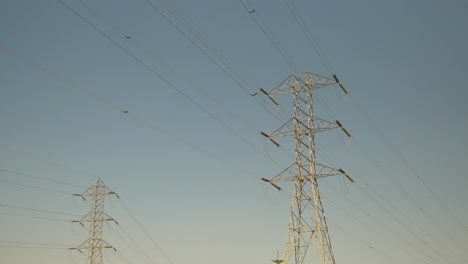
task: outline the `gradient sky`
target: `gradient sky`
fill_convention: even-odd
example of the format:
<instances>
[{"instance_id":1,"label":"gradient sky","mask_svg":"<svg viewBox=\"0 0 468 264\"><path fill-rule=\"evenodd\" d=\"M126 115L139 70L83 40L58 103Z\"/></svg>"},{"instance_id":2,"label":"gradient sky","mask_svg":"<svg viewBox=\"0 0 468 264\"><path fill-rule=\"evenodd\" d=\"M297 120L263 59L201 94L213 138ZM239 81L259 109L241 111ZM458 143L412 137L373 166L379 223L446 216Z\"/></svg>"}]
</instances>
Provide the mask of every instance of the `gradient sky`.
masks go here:
<instances>
[{"instance_id":1,"label":"gradient sky","mask_svg":"<svg viewBox=\"0 0 468 264\"><path fill-rule=\"evenodd\" d=\"M69 221L79 219L89 211L89 204L70 194L82 192L99 177L122 198L106 197L106 212L120 223L105 223L104 239L119 251L104 250L104 263L268 263L284 250L289 213L291 184L283 183L283 193L260 181L262 177L271 178L293 162L292 139L280 138L281 149L260 135L260 131L271 133L283 124L273 114L291 116L291 96L275 96L281 106L276 107L260 93L250 97L260 86L269 91L294 72L252 18L261 17L300 69L328 77L336 72L351 94L346 97L337 85L317 90L326 107L316 103L316 114L325 119L339 119L354 137L346 140L340 131L317 135L318 162L345 169L357 181L353 185L341 176L319 180L336 263L468 263L467 122L468 44L468 1L383 1L357 0L317 1L291 0L298 9L327 60L325 65L290 13L286 0L269 1L249 0L255 11L250 15L239 1L200 0L196 1L110 1L48 0L44 1L2 0L0 7L0 264L84 263L85 255L65 248L81 245L87 236L87 230ZM206 48L161 5L166 2L179 10L199 38L214 44L228 61L249 78L246 84ZM313 246L308 263L317 263ZM161 10L171 23L155 10L149 3ZM188 39L173 26L179 26Z\"/></svg>"}]
</instances>

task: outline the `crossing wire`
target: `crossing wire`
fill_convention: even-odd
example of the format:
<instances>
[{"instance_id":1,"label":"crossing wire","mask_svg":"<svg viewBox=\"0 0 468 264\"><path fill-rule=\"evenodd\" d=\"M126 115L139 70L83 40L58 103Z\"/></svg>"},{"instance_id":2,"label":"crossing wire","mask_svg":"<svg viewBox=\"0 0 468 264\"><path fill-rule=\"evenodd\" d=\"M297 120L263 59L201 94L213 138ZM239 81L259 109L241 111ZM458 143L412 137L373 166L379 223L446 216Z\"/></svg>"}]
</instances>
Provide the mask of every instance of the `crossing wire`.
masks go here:
<instances>
[{"instance_id":1,"label":"crossing wire","mask_svg":"<svg viewBox=\"0 0 468 264\"><path fill-rule=\"evenodd\" d=\"M296 64L294 60L287 51L287 49L281 43L267 24L260 15L258 11L253 6L249 0L246 1L250 6L250 8L255 10L255 12L250 12L250 10L244 2L240 0L240 2L244 8L254 20L257 25L282 57L292 70L293 72L300 73L301 71L297 64ZM322 106L324 110L332 119L337 120L330 108L323 100L319 94L316 94L315 97L318 103Z\"/></svg>"},{"instance_id":2,"label":"crossing wire","mask_svg":"<svg viewBox=\"0 0 468 264\"><path fill-rule=\"evenodd\" d=\"M235 168L256 179L259 179L254 173L244 167L233 162L190 141L160 126L155 124L144 118L130 111L116 103L108 99L97 94L92 90L86 88L74 82L69 80L37 63L30 60L16 52L0 44L0 49L27 63L36 68L82 92L97 99L101 103L117 110L144 124L161 132L173 139L202 153L224 163L233 168Z\"/></svg>"},{"instance_id":3,"label":"crossing wire","mask_svg":"<svg viewBox=\"0 0 468 264\"><path fill-rule=\"evenodd\" d=\"M256 89L246 82L240 75L246 75L235 71L237 67L231 62L221 53L218 52L222 49L211 47L214 46L213 42L205 40L201 37L186 23L184 19L180 18L176 11L173 10L163 1L158 0L176 19L180 23L204 46L227 67L233 72L235 76L227 70L218 62L193 39L186 33L173 21L161 10L149 0L144 0L148 5L158 13L167 21L181 34L192 44L197 48L212 62L228 76L232 80L241 88L267 111L277 118L279 118L264 102L265 98L260 97L263 102L260 102L255 96L251 96L253 92L256 92ZM242 82L246 83L250 91L243 85L240 83ZM238 80L234 77L240 78L241 81Z\"/></svg>"},{"instance_id":4,"label":"crossing wire","mask_svg":"<svg viewBox=\"0 0 468 264\"><path fill-rule=\"evenodd\" d=\"M74 187L83 188L87 188L87 187L80 185L65 182L48 178L38 176L24 173L12 170L1 168L0 167L0 172L5 172L13 174L20 176L25 177L42 180L45 181L60 184Z\"/></svg>"},{"instance_id":5,"label":"crossing wire","mask_svg":"<svg viewBox=\"0 0 468 264\"><path fill-rule=\"evenodd\" d=\"M108 25L137 46L137 47L141 49L152 58L154 59L166 67L177 76L193 87L200 91L201 93L213 102L217 104L219 107L224 109L231 114L240 120L248 127L258 132L260 132L258 128L254 124L254 123L242 117L229 108L223 103L211 95L210 95L208 91L201 86L197 84L191 79L185 75L173 65L171 65L153 50L150 49L142 43L138 41L136 37L128 33L118 26L110 19L102 14L82 0L78 0L82 5L92 13L98 17L101 21Z\"/></svg>"},{"instance_id":6,"label":"crossing wire","mask_svg":"<svg viewBox=\"0 0 468 264\"><path fill-rule=\"evenodd\" d=\"M4 213L0 213L0 215L10 216L19 217L35 219L47 220L54 221L68 222L72 222L72 220L68 220L55 218L39 217L35 216L30 216L14 214Z\"/></svg>"},{"instance_id":7,"label":"crossing wire","mask_svg":"<svg viewBox=\"0 0 468 264\"><path fill-rule=\"evenodd\" d=\"M396 155L398 158L411 173L411 174L423 184L424 188L426 188L442 207L451 217L457 221L457 223L467 231L468 231L468 226L461 221L459 217L446 205L435 191L424 181L423 177L419 174L415 168L411 163L396 146L386 135L384 132L376 123L358 102L350 95L353 106L366 120L377 132L378 134Z\"/></svg>"},{"instance_id":8,"label":"crossing wire","mask_svg":"<svg viewBox=\"0 0 468 264\"><path fill-rule=\"evenodd\" d=\"M73 195L73 193L66 192L58 190L42 187L26 184L14 182L13 181L3 180L0 179L0 182L8 184L20 186L28 188L36 189L44 191L69 195Z\"/></svg>"},{"instance_id":9,"label":"crossing wire","mask_svg":"<svg viewBox=\"0 0 468 264\"><path fill-rule=\"evenodd\" d=\"M407 168L411 171L413 175L417 177L448 213L462 226L466 229L465 225L462 222L442 201L438 196L423 180L416 172L414 168L410 164L404 157L400 151L385 136L382 130L377 127L375 123L357 102L356 102L352 96L351 102L352 101L354 106L374 127L379 134L397 155ZM310 30L307 26L299 12L292 1L285 0L291 12L296 19L301 28L307 37L327 68L329 69L330 73L333 72L333 67L327 61L319 45L314 39ZM461 248L460 244L437 220L426 212L422 212L450 238L450 239L454 241L457 246ZM417 204L414 198L397 182L393 179L391 179L392 183L396 185L416 206ZM327 108L325 103L321 102L321 98L317 98L320 104L325 107L326 112L333 118L335 119L329 108ZM367 156L371 157L372 162L376 163L376 160L370 156L368 152L361 144L360 148ZM381 164L377 166L382 168ZM243 3L241 0L241 2L244 6L247 9ZM390 174L386 173L384 174L388 175Z\"/></svg>"},{"instance_id":10,"label":"crossing wire","mask_svg":"<svg viewBox=\"0 0 468 264\"><path fill-rule=\"evenodd\" d=\"M35 243L19 241L8 241L2 240L1 239L0 244L7 244L24 245L41 246L62 246L65 248L63 249L73 247L69 245L60 244L42 243Z\"/></svg>"},{"instance_id":11,"label":"crossing wire","mask_svg":"<svg viewBox=\"0 0 468 264\"><path fill-rule=\"evenodd\" d=\"M439 196L424 180L411 163L396 146L385 134L384 132L376 123L358 102L354 98L350 93L349 95L353 106L366 120L370 124L403 164L411 173L416 178L421 182L424 187L450 216L464 229L468 232L468 226L461 221L459 217L447 206ZM330 62L328 61L319 44L315 39L310 29L292 0L284 0L287 4L290 11L293 15L310 42L314 49L321 59L323 63L328 69L330 73L335 73L335 72ZM437 226L441 227L442 225L436 221L433 217L424 212L429 217L434 220ZM453 238L446 230L444 232ZM460 245L460 242L455 244Z\"/></svg>"},{"instance_id":12,"label":"crossing wire","mask_svg":"<svg viewBox=\"0 0 468 264\"><path fill-rule=\"evenodd\" d=\"M266 31L262 26L262 25L256 18L255 20L255 16L259 16L257 11L255 12L249 12L249 13L254 19L256 23L261 29L262 31L272 43L288 64L293 70L297 70L297 66L295 63L291 63L289 62L294 60L289 56L288 57L288 52L284 53L284 48L281 44L277 45L273 40L273 39L277 41L279 43L278 39L275 37L273 38L269 36L271 35L275 36L274 35L269 27L268 27ZM323 106L325 110L332 118L336 119L329 108L328 107L324 102L322 102L321 98L317 98L318 102ZM241 0L241 3L248 12L249 8L245 5L243 1ZM401 187L400 189L403 190L406 195L410 195ZM246 1L251 5L251 9L253 9L253 7L248 0ZM263 24L267 24L262 20L261 20ZM393 181L391 181L395 183L394 184L398 185L399 184ZM443 257L440 253L438 254L442 257ZM293 12L292 9L291 12Z\"/></svg>"},{"instance_id":13,"label":"crossing wire","mask_svg":"<svg viewBox=\"0 0 468 264\"><path fill-rule=\"evenodd\" d=\"M421 255L427 257L427 253L426 253L411 243L411 242L404 238L397 232L392 231L385 223L381 223L373 216L364 210L364 209L344 195L332 185L328 184L324 180L323 184L327 185L327 186L335 191L335 194L338 194L344 197L346 201L350 203L364 214L369 216L380 228L385 229L389 233L395 236L400 240L413 248L413 250L407 249L402 244L397 242L392 239L390 240L387 236L365 224L365 223L352 214L343 207L339 205L335 202L322 195L323 198L334 205L335 207L340 208L340 210L354 219L368 229L372 231L380 236L386 240L390 241L394 245L409 255L422 262L427 263L422 260L416 255L413 253L414 249L423 254Z\"/></svg>"},{"instance_id":14,"label":"crossing wire","mask_svg":"<svg viewBox=\"0 0 468 264\"><path fill-rule=\"evenodd\" d=\"M0 207L5 207L9 208L25 210L32 211L41 212L45 213L62 215L71 216L80 217L80 215L68 213L54 211L38 209L34 208L23 207L21 206L11 205L0 203Z\"/></svg>"},{"instance_id":15,"label":"crossing wire","mask_svg":"<svg viewBox=\"0 0 468 264\"><path fill-rule=\"evenodd\" d=\"M122 199L118 199L120 203L127 213L137 225L140 229L145 235L154 247L172 264L175 264L165 251L159 246L147 231L144 227L139 220Z\"/></svg>"},{"instance_id":16,"label":"crossing wire","mask_svg":"<svg viewBox=\"0 0 468 264\"><path fill-rule=\"evenodd\" d=\"M220 124L226 129L238 137L247 144L258 152L263 155L269 159L279 167L284 169L281 164L271 158L265 153L231 127L217 117L191 98L181 90L174 85L155 71L142 61L132 54L126 49L115 41L102 31L97 28L97 27L75 11L71 7L60 0L56 0L60 3L99 33L127 54L168 85L174 90L193 104ZM96 11L87 5L84 1L80 0L80 1L85 7L96 15L101 19L107 23L114 24L110 20L101 15ZM116 26L111 26L115 29L121 33L124 33ZM127 36L127 33L122 35Z\"/></svg>"},{"instance_id":17,"label":"crossing wire","mask_svg":"<svg viewBox=\"0 0 468 264\"><path fill-rule=\"evenodd\" d=\"M381 251L376 249L368 244L365 240L356 235L353 234L346 230L347 229L334 222L327 218L327 222L334 223L332 224L338 228L342 232L358 242L363 245L374 251L377 254L387 259L395 261L394 260L394 259L385 254ZM293 195L293 194L285 189L281 189L279 192L280 194L289 199L294 196ZM396 262L392 262L390 263L394 263ZM309 223L304 223L307 224Z\"/></svg>"},{"instance_id":18,"label":"crossing wire","mask_svg":"<svg viewBox=\"0 0 468 264\"><path fill-rule=\"evenodd\" d=\"M425 211L422 207L419 207L417 202L415 198L407 191L403 187L399 182L398 183L392 174L388 172L388 171L363 145L363 144L356 140L354 137L353 140L359 147L362 152L371 160L373 164L383 172L384 176L390 180L400 191L402 193L415 205L420 208L420 212L427 216L440 230L442 230L447 237L454 242L454 244L461 249L462 253L464 250L461 245L449 231L436 219L431 215ZM410 218L406 218L409 220L423 232L421 224L420 226ZM466 262L468 262L464 257L460 257ZM391 203L388 200L387 203Z\"/></svg>"},{"instance_id":19,"label":"crossing wire","mask_svg":"<svg viewBox=\"0 0 468 264\"><path fill-rule=\"evenodd\" d=\"M147 263L154 263L154 261L149 256L136 241L134 238L129 235L129 233L124 230L120 224L118 226L120 230L126 237L125 239L122 235L118 233L118 235L124 243L126 243L128 247L139 255L140 258Z\"/></svg>"}]
</instances>

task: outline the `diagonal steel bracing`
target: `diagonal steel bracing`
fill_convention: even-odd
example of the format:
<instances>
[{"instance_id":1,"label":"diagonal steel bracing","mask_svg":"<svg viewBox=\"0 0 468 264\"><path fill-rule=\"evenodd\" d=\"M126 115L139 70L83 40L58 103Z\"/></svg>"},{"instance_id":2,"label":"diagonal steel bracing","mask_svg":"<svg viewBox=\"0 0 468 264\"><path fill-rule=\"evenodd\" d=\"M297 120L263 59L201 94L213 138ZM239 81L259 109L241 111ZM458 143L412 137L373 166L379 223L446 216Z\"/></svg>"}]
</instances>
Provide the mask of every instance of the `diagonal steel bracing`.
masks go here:
<instances>
[{"instance_id":1,"label":"diagonal steel bracing","mask_svg":"<svg viewBox=\"0 0 468 264\"><path fill-rule=\"evenodd\" d=\"M270 180L262 178L262 180L270 183L277 189L281 189L277 183L287 181L294 182L293 194L290 212L290 218L288 226L288 232L283 262L287 264L293 255L295 264L303 264L308 251L312 246L317 249L318 261L313 263L330 264L336 264L329 235L325 214L321 200L317 179L324 177L344 174L350 181L354 180L341 169L334 169L316 162L315 149L315 133L333 129L340 128L350 137L349 133L338 120L334 123L315 117L313 111L313 91L320 88L335 84L341 85L335 77L335 80L306 72L302 74L290 76L269 93L261 89L275 104L279 104L272 96L276 94L291 94L293 101L293 117L276 131L271 134L261 133L279 147L279 143L274 138L279 137L290 136L294 138L294 152L295 162L275 177Z\"/></svg>"}]
</instances>

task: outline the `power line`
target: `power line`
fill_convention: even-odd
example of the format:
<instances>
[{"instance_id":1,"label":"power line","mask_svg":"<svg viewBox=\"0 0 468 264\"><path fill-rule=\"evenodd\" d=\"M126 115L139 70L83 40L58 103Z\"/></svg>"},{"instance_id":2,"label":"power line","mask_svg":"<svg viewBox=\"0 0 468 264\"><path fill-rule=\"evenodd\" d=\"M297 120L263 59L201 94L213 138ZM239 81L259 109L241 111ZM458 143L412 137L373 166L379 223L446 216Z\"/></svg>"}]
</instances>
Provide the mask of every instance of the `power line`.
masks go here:
<instances>
[{"instance_id":1,"label":"power line","mask_svg":"<svg viewBox=\"0 0 468 264\"><path fill-rule=\"evenodd\" d=\"M266 110L274 116L278 118L273 111L268 108L265 104L260 102L256 97L251 96L251 93L256 91L247 81L240 76L241 75L247 76L244 74L231 62L223 54L212 42L201 37L188 25L183 18L180 18L176 11L172 10L164 1L158 0L164 7L167 10L190 32L202 44L215 56L225 65L243 82L252 90L248 91L246 87L239 81L227 70L203 49L196 41L191 38L178 26L166 15L156 6L152 2L148 0L144 0L148 5L163 17L167 21L181 34L191 43L201 51L212 62L220 69L243 90ZM264 100L261 96L261 100Z\"/></svg>"},{"instance_id":2,"label":"power line","mask_svg":"<svg viewBox=\"0 0 468 264\"><path fill-rule=\"evenodd\" d=\"M23 173L16 171L0 168L0 171L9 173L24 177L32 178L50 182L64 185L81 188L86 188L86 187L79 185L61 181L56 180L48 178L37 176L29 174Z\"/></svg>"},{"instance_id":3,"label":"power line","mask_svg":"<svg viewBox=\"0 0 468 264\"><path fill-rule=\"evenodd\" d=\"M392 240L388 239L388 237L383 234L375 229L366 224L355 216L349 212L343 207L340 206L335 202L323 195L321 196L325 198L325 199L346 214L352 217L354 220L381 237L389 241L394 245L409 255L422 262L423 263L427 263L422 260L410 250L403 247L403 245L399 244L399 243ZM413 246L408 240L404 239L395 232L393 232L384 224L378 223L378 222L373 216L372 218L379 226L381 228L385 229L392 234L396 235L399 239L408 244L412 246ZM346 197L344 197L348 199L344 199L351 203L356 207L363 211L365 213L362 208L359 207L354 203ZM334 187L330 185L328 186L332 188L336 191L334 192L340 194L340 192ZM419 250L419 249L415 247L415 248ZM369 216L371 216L370 213Z\"/></svg>"},{"instance_id":4,"label":"power line","mask_svg":"<svg viewBox=\"0 0 468 264\"><path fill-rule=\"evenodd\" d=\"M416 179L418 179L429 192L438 202L442 207L451 217L457 221L457 223L467 231L468 231L468 227L463 223L457 215L452 212L433 189L429 187L422 177L410 162L396 146L386 135L384 132L376 123L358 102L350 95L353 106L366 120L373 127L377 133L384 141L396 155L398 158L411 173Z\"/></svg>"},{"instance_id":5,"label":"power line","mask_svg":"<svg viewBox=\"0 0 468 264\"><path fill-rule=\"evenodd\" d=\"M295 73L300 73L300 69L298 66L281 43L276 37L271 30L258 13L258 12L252 5L249 0L247 1L251 8L249 9L242 0L239 0L244 8L250 15L254 20L254 21L268 39L270 42L282 57L285 61ZM255 10L255 12L251 12L251 9Z\"/></svg>"},{"instance_id":6,"label":"power line","mask_svg":"<svg viewBox=\"0 0 468 264\"><path fill-rule=\"evenodd\" d=\"M3 244L12 244L29 245L46 246L59 246L70 247L70 245L59 244L43 243L35 243L19 241L9 241L1 240L0 243Z\"/></svg>"},{"instance_id":7,"label":"power line","mask_svg":"<svg viewBox=\"0 0 468 264\"><path fill-rule=\"evenodd\" d=\"M443 225L441 225L438 221L419 206L415 198L409 192L404 189L402 185L397 182L393 175L389 173L381 163L358 141L354 137L354 142L358 145L360 150L369 158L376 167L380 169L383 173L391 182L394 185L415 205L419 208L421 212L427 216L439 229L443 231L446 236L450 239L463 251L463 249L458 242L451 233L446 230ZM413 225L417 226L421 230L422 227L415 222L410 218L406 218L411 221Z\"/></svg>"},{"instance_id":8,"label":"power line","mask_svg":"<svg viewBox=\"0 0 468 264\"><path fill-rule=\"evenodd\" d=\"M36 189L44 191L69 195L74 195L71 193L62 191L48 188L36 186L20 183L4 180L0 180L0 182L8 184L20 186L28 188Z\"/></svg>"},{"instance_id":9,"label":"power line","mask_svg":"<svg viewBox=\"0 0 468 264\"><path fill-rule=\"evenodd\" d=\"M287 4L288 8L298 24L299 24L300 28L307 37L311 45L322 61L323 64L325 65L329 72L331 74L335 73L332 66L331 65L326 58L325 54L323 52L318 43L315 39L311 31L305 22L299 11L292 0L285 0L283 1Z\"/></svg>"},{"instance_id":10,"label":"power line","mask_svg":"<svg viewBox=\"0 0 468 264\"><path fill-rule=\"evenodd\" d=\"M120 202L122 206L132 219L137 225L140 229L150 241L153 246L172 264L175 264L165 251L157 244L151 236L146 230L136 216L132 212L128 206L126 205L122 199L119 199L119 203Z\"/></svg>"},{"instance_id":11,"label":"power line","mask_svg":"<svg viewBox=\"0 0 468 264\"><path fill-rule=\"evenodd\" d=\"M0 248L17 248L34 249L52 249L63 250L67 250L69 249L65 247L61 247L43 246L38 246L30 245L32 246L24 245L0 245Z\"/></svg>"},{"instance_id":12,"label":"power line","mask_svg":"<svg viewBox=\"0 0 468 264\"><path fill-rule=\"evenodd\" d=\"M55 221L68 222L72 222L72 220L69 220L54 218L41 217L35 216L30 216L14 214L4 213L0 213L0 215L12 216L17 217L27 218L36 219L46 220Z\"/></svg>"},{"instance_id":13,"label":"power line","mask_svg":"<svg viewBox=\"0 0 468 264\"><path fill-rule=\"evenodd\" d=\"M272 43L280 54L282 55L285 60L290 66L293 70L295 69L294 65L289 62L291 58L286 58L287 54L282 53L284 52L280 49L278 45L275 44L272 37L269 37L269 33L272 34L271 30L267 31L268 30L263 29L262 25L255 19L255 21L262 31ZM318 97L317 99L319 103L323 106L328 115L335 119L331 111L326 104L322 102L321 98ZM400 190L407 196L409 196L412 201L415 202L414 200L409 193L400 186ZM441 224L436 221L433 217L429 216L436 225L444 230L445 230L441 225ZM321 53L320 55L320 50L317 48L316 50L323 59L324 64L328 64L327 63ZM293 9L296 6L290 6L288 2L288 8L289 6L291 12L296 16ZM258 16L257 11L253 12L249 12L249 13L252 17L257 16ZM447 232L445 232L449 237L450 238L455 241L455 244L459 245L451 235ZM244 7L248 12L249 10L243 2L242 0L241 1L241 2ZM311 36L307 36L310 38L313 45L313 37ZM324 65L327 66L332 72L332 69L330 65ZM377 161L370 156L372 155L367 155L375 162ZM309 32L305 34L307 35L311 35L310 30L308 30ZM392 181L395 185L399 185L399 184L395 182L392 179ZM298 19L298 23L300 23L300 18L295 17ZM278 42L279 42L277 38L273 38ZM257 10L255 9L251 8L254 10ZM300 14L297 15L300 16Z\"/></svg>"},{"instance_id":14,"label":"power line","mask_svg":"<svg viewBox=\"0 0 468 264\"><path fill-rule=\"evenodd\" d=\"M4 204L0 203L0 207L4 207L16 209L26 210L40 212L54 214L70 216L78 216L80 215L74 214L73 214L61 212L46 210L25 207L13 205Z\"/></svg>"},{"instance_id":15,"label":"power line","mask_svg":"<svg viewBox=\"0 0 468 264\"><path fill-rule=\"evenodd\" d=\"M198 103L193 100L186 94L176 87L171 83L158 74L156 76L160 78L173 89L192 103L216 121L223 127L238 137L248 145L280 167L284 169L281 164L271 158L267 154L252 143L235 130ZM83 0L79 0L80 3L91 12L96 15L99 19L113 28L117 31L124 36L128 38L129 34L126 33L116 25L112 21L101 14L87 4ZM148 66L129 53L126 49L119 45L103 32L99 30L87 20L62 2L61 0L57 0L63 4L76 15L80 17L83 20L108 39L110 40L121 49L125 51L130 56L135 59L149 70L154 73ZM152 51L145 47L139 42L132 37L129 40L136 44L140 48L151 55L155 59L158 61L162 60L154 55ZM215 99L210 95L198 85L194 85L192 81L188 80L189 83L193 85L198 89L202 91L202 93L210 99L213 100ZM252 127L251 122L243 121L251 127ZM175 71L172 67L165 64L173 71ZM253 128L259 133L258 129ZM189 78L184 78L182 79L186 80Z\"/></svg>"},{"instance_id":16,"label":"power line","mask_svg":"<svg viewBox=\"0 0 468 264\"><path fill-rule=\"evenodd\" d=\"M254 9L253 5L247 0L247 2L255 12L251 12L242 0L239 0L244 8L254 20L257 25L275 48L277 52L281 55L284 60L296 74L299 74L301 70L290 55L285 47L281 43L275 35L268 25L258 13L257 9ZM328 105L321 99L320 95L316 94L315 97L320 105L322 106L324 110L332 119L336 120L336 118Z\"/></svg>"},{"instance_id":17,"label":"power line","mask_svg":"<svg viewBox=\"0 0 468 264\"><path fill-rule=\"evenodd\" d=\"M121 224L118 225L120 231L117 231L117 229L110 228L115 231L121 240L132 250L137 253L138 256L144 261L150 264L155 262L151 259L151 258L142 248L131 235L122 228ZM125 236L126 237L123 236L119 233L117 232L122 232Z\"/></svg>"},{"instance_id":18,"label":"power line","mask_svg":"<svg viewBox=\"0 0 468 264\"><path fill-rule=\"evenodd\" d=\"M57 79L64 82L82 92L90 96L95 98L102 103L121 112L134 119L145 124L150 127L155 129L180 142L205 154L230 166L239 170L256 179L259 179L254 173L248 170L244 167L233 162L195 144L187 140L168 130L163 128L136 114L132 112L112 101L104 97L98 95L92 90L83 87L76 83L71 81L52 71L39 64L35 63L21 55L8 48L7 48L0 44L0 49L1 49L10 54Z\"/></svg>"},{"instance_id":19,"label":"power line","mask_svg":"<svg viewBox=\"0 0 468 264\"><path fill-rule=\"evenodd\" d=\"M389 139L385 134L383 130L379 128L376 123L357 101L351 95L350 97L354 108L366 119L395 154L416 179L417 178L428 191L451 217L456 220L458 224L468 231L468 228L460 219L457 215L453 213L437 194L424 180L417 172L414 167L397 147ZM334 72L332 65L328 61L320 46L313 36L312 32L307 25L293 1L289 0L284 0L297 22L300 26L302 31L305 33L314 49L321 59L323 63L328 69L330 73ZM454 240L453 236L446 230L443 227L436 219L424 212L427 216L431 218L433 222L447 234L450 238ZM405 191L404 191L405 195L410 195ZM454 244L460 245L460 243L456 243Z\"/></svg>"},{"instance_id":20,"label":"power line","mask_svg":"<svg viewBox=\"0 0 468 264\"><path fill-rule=\"evenodd\" d=\"M123 51L128 55L138 62L164 82L181 95L216 121L229 131L240 138L240 139L260 153L268 158L277 165L281 167L281 165L274 160L270 158L261 150L236 131L210 112L205 108L191 98L181 90L179 89L170 82L140 60L112 39L106 34L91 23L82 16L75 11L61 0L57 0L68 9L89 25L98 32L109 40ZM121 33L123 32L116 26L112 26L114 24L107 19L88 6L84 1L80 0L83 5L96 15L108 23L111 23L112 27Z\"/></svg>"}]
</instances>

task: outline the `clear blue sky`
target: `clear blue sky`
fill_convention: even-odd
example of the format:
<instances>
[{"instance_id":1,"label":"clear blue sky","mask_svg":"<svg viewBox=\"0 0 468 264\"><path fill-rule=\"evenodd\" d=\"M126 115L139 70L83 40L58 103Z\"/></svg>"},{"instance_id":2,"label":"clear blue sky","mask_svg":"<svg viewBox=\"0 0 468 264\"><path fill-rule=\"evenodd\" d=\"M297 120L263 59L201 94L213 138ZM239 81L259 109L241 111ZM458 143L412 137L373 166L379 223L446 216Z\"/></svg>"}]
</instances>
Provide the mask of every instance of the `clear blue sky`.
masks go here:
<instances>
[{"instance_id":1,"label":"clear blue sky","mask_svg":"<svg viewBox=\"0 0 468 264\"><path fill-rule=\"evenodd\" d=\"M285 1L249 0L255 10L250 16L239 1L155 1L88 1L88 9L77 0L62 0L74 13L58 1L4 0L0 4L0 170L0 207L0 264L84 263L86 256L63 248L80 245L87 237L86 229L68 222L86 215L90 205L70 194L82 192L99 177L122 197L120 201L113 197L106 198L106 212L120 223L104 225L104 240L118 249L118 254L106 249L104 263L150 263L268 263L284 250L290 202L290 185L283 184L284 192L279 192L259 180L263 177L271 178L293 162L291 139L280 139L281 150L260 135L259 131L272 132L283 124L259 102L264 102L274 114L286 116L291 114L291 97L277 96L280 106L276 108L261 94L249 96L261 87L269 91L293 72L253 19L261 17L300 69L329 77L335 72L351 93L347 98L335 85L316 92L331 111L318 104L315 113L325 119L338 118L354 136L344 140L342 133L330 132L317 136L318 161L345 169L358 181L354 186L341 177L322 179L320 185L337 263L468 263L467 122L468 44L468 1L343 1L316 1L292 0L329 63L324 64L295 21ZM248 76L247 84L208 49L160 4L168 3L177 9L199 38L214 45L229 63ZM130 235L152 261L145 260L125 234ZM190 40L185 37L147 2L161 10ZM163 253L143 233L130 214L135 216ZM38 179L44 178L78 186L61 184Z\"/></svg>"}]
</instances>

